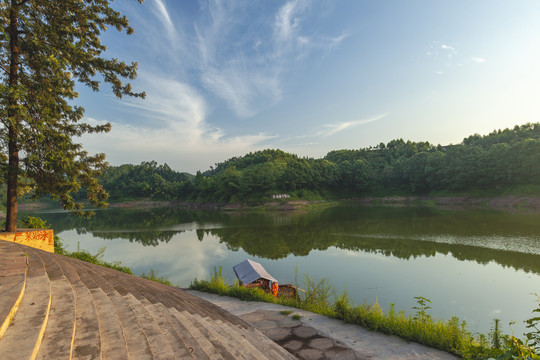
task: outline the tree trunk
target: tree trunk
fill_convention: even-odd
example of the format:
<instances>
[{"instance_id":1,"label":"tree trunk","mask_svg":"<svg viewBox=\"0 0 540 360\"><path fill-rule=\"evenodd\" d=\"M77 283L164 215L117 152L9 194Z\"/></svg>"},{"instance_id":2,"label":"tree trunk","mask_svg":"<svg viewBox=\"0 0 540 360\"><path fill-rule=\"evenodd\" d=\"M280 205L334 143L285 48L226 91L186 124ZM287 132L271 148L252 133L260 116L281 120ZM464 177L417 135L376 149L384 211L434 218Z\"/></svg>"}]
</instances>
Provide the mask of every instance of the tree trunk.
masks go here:
<instances>
[{"instance_id":1,"label":"tree trunk","mask_svg":"<svg viewBox=\"0 0 540 360\"><path fill-rule=\"evenodd\" d=\"M8 120L10 124L8 128L9 133L8 154L7 197L6 232L15 232L17 229L17 195L19 166L18 145L18 126L20 122L20 114L18 108L18 100L14 90L16 90L18 84L19 58L18 37L19 39L18 26L18 6L16 0L11 0L9 32L10 36L10 58L9 81L8 110Z\"/></svg>"}]
</instances>

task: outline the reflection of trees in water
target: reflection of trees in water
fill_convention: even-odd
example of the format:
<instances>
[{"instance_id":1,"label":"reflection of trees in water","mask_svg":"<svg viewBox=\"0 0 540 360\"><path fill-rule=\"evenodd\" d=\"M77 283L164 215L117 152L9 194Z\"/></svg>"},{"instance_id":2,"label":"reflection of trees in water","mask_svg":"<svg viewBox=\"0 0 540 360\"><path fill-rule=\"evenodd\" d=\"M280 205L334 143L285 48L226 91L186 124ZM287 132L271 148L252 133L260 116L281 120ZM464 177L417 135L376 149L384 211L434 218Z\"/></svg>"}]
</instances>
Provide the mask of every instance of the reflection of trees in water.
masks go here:
<instances>
[{"instance_id":1,"label":"reflection of trees in water","mask_svg":"<svg viewBox=\"0 0 540 360\"><path fill-rule=\"evenodd\" d=\"M346 208L328 209L327 216L320 216L309 221L298 221L286 226L261 226L245 228L225 228L208 230L204 233L216 236L231 250L243 249L250 255L272 259L284 258L289 255L306 256L313 250L326 250L333 246L341 249L381 254L406 259L421 257L431 257L437 254L450 255L459 260L475 261L480 264L486 264L493 261L501 265L540 274L540 255L493 249L468 245L443 243L427 240L417 240L420 233L422 238L436 237L445 234L465 238L473 236L488 237L505 235L510 238L519 229L520 236L529 236L536 238L540 232L540 225L534 215L529 216L487 211L477 212L466 211L458 212L443 211L426 208L364 208L355 213ZM368 234L387 234L387 236L371 236Z\"/></svg>"},{"instance_id":2,"label":"reflection of trees in water","mask_svg":"<svg viewBox=\"0 0 540 360\"><path fill-rule=\"evenodd\" d=\"M79 234L91 233L95 237L111 240L116 239L125 239L131 242L138 242L146 246L156 246L163 242L167 243L177 234L184 232L186 230L174 230L176 225L195 222L201 224L208 222L219 223L224 216L218 212L200 212L167 208L135 209L115 209L98 210L92 218L88 219L65 213L48 213L34 214L44 219L53 227L56 233L70 230L74 230Z\"/></svg>"},{"instance_id":3,"label":"reflection of trees in water","mask_svg":"<svg viewBox=\"0 0 540 360\"><path fill-rule=\"evenodd\" d=\"M135 242L140 243L144 246L156 246L162 243L167 243L171 240L173 236L184 231L150 231L128 232L100 232L98 231L93 233L93 236L108 240L121 239L125 239L132 243Z\"/></svg>"},{"instance_id":4,"label":"reflection of trees in water","mask_svg":"<svg viewBox=\"0 0 540 360\"><path fill-rule=\"evenodd\" d=\"M220 242L225 243L228 249L236 251L242 249L251 255L271 259L277 259L284 258L291 254L297 256L306 256L313 250L326 250L333 246L343 250L361 251L395 257L407 260L419 257L432 257L438 254L450 255L459 260L475 261L480 264L487 264L493 261L503 266L540 274L540 256L537 255L456 244L449 244L419 240L401 239L387 239L338 235L330 230L315 226L310 229L290 227L285 227L278 229L214 229L207 232L220 238Z\"/></svg>"},{"instance_id":5,"label":"reflection of trees in water","mask_svg":"<svg viewBox=\"0 0 540 360\"><path fill-rule=\"evenodd\" d=\"M540 225L537 214L514 214L496 211L446 211L435 208L417 207L335 207L305 214L291 213L241 215L232 213L191 211L171 208L137 209L110 209L97 212L92 219L82 219L64 214L37 214L53 225L56 232L74 229L79 233L89 232L98 237L106 239L120 238L150 246L156 246L162 242L169 242L173 236L188 229L179 229L179 225L194 223L198 240L203 241L204 237L210 235L215 236L232 251L244 250L250 255L272 259L284 258L290 255L307 256L313 250L326 250L333 246L342 249L375 253L407 259L423 256L430 257L439 254L450 255L459 260L471 260L484 265L492 261L502 265L540 274L540 255L527 254L511 251L497 250L471 245L449 244L428 240L442 235L461 238L498 236L510 238L519 232L519 236L537 239L540 232ZM414 240L421 237L427 240Z\"/></svg>"}]
</instances>

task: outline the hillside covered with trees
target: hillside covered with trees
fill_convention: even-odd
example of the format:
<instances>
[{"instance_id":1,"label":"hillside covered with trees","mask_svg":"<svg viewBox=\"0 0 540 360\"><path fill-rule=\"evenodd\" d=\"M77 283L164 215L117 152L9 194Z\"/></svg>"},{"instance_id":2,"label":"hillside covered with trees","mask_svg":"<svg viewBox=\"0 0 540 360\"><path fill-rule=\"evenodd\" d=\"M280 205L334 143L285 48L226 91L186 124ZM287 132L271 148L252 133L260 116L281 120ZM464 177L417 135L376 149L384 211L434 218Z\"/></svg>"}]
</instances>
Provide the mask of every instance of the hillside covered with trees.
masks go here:
<instances>
[{"instance_id":1,"label":"hillside covered with trees","mask_svg":"<svg viewBox=\"0 0 540 360\"><path fill-rule=\"evenodd\" d=\"M174 171L167 165L159 165L155 162L144 162L139 165L125 165L108 168L100 178L100 183L110 193L112 201L128 198L150 198L168 200L187 200L211 202L249 202L266 200L273 194L289 194L295 197L310 199L322 197L337 198L399 194L423 195L433 193L453 193L501 190L520 185L540 185L540 123L516 126L512 129L498 130L484 136L475 134L466 138L458 145L436 146L426 142L414 142L398 139L372 147L353 150L334 150L321 159L304 158L278 150L264 150L229 159L204 172L198 172L195 176Z\"/></svg>"}]
</instances>

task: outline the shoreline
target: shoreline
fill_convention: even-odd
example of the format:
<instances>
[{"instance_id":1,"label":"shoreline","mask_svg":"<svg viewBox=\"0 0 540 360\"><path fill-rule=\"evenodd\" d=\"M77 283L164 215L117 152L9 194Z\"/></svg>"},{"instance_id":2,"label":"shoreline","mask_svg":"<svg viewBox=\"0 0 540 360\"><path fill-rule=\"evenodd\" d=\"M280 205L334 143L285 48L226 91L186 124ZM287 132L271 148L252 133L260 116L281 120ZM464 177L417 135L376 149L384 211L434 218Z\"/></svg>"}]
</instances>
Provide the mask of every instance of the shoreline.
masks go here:
<instances>
[{"instance_id":1,"label":"shoreline","mask_svg":"<svg viewBox=\"0 0 540 360\"><path fill-rule=\"evenodd\" d=\"M164 207L170 207L196 211L252 212L292 212L307 211L336 206L342 204L368 206L431 206L454 210L475 208L476 209L490 209L514 212L527 212L540 213L540 196L517 196L509 195L492 197L482 196L397 196L375 197L365 197L330 200L292 200L270 201L262 204L252 205L237 203L219 203L188 201L169 201L145 199L116 202L111 202L108 208L130 208L134 209ZM18 209L22 211L46 209L54 206L53 204L36 202L19 204Z\"/></svg>"}]
</instances>

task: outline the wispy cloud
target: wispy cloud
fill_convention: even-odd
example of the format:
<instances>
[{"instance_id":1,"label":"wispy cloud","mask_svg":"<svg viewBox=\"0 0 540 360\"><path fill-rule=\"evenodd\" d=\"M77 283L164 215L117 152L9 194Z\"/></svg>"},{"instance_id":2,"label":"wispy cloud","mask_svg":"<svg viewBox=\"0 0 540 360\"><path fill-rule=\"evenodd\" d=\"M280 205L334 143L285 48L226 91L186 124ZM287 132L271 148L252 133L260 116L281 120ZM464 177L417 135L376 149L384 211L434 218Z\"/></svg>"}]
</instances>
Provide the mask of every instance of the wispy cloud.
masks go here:
<instances>
[{"instance_id":1,"label":"wispy cloud","mask_svg":"<svg viewBox=\"0 0 540 360\"><path fill-rule=\"evenodd\" d=\"M283 41L289 41L295 39L301 25L301 16L305 9L307 8L308 2L304 0L292 0L283 5L279 10L275 18L274 26L278 40Z\"/></svg>"},{"instance_id":2,"label":"wispy cloud","mask_svg":"<svg viewBox=\"0 0 540 360\"><path fill-rule=\"evenodd\" d=\"M442 48L440 49L447 50L452 53L455 53L455 48L451 46L446 44L442 44L440 47Z\"/></svg>"},{"instance_id":3,"label":"wispy cloud","mask_svg":"<svg viewBox=\"0 0 540 360\"><path fill-rule=\"evenodd\" d=\"M138 17L145 25L145 33L150 46L161 51L161 57L157 63L162 64L168 62L175 73L185 73L192 78L186 81L192 84L198 83L209 93L224 101L225 105L241 118L249 118L281 100L288 74L295 71L295 67L312 56L328 54L349 36L346 32L337 35L331 34L309 33L303 25L316 21L322 21L317 12L320 5L309 0L290 0L282 4L271 4L262 12L260 3L236 0L225 1L213 0L205 0L198 3L199 7L194 16L170 11L172 4L171 0L150 0L148 4L150 11L166 30L167 37L160 37L153 21Z\"/></svg>"},{"instance_id":4,"label":"wispy cloud","mask_svg":"<svg viewBox=\"0 0 540 360\"><path fill-rule=\"evenodd\" d=\"M484 63L485 61L485 59L480 57L473 57L472 60L473 62L478 63Z\"/></svg>"},{"instance_id":5,"label":"wispy cloud","mask_svg":"<svg viewBox=\"0 0 540 360\"><path fill-rule=\"evenodd\" d=\"M427 58L429 58L435 68L432 70L437 74L441 74L445 73L451 69L454 69L465 66L473 62L479 64L485 63L484 57L472 56L469 54L464 54L459 51L459 44L451 44L438 41L433 41L426 53Z\"/></svg>"},{"instance_id":6,"label":"wispy cloud","mask_svg":"<svg viewBox=\"0 0 540 360\"><path fill-rule=\"evenodd\" d=\"M327 124L323 126L323 130L317 132L317 136L321 136L326 137L331 136L339 132L358 126L363 125L377 121L387 116L387 114L381 114L370 118L353 121L333 123L334 124Z\"/></svg>"},{"instance_id":7,"label":"wispy cloud","mask_svg":"<svg viewBox=\"0 0 540 360\"><path fill-rule=\"evenodd\" d=\"M108 121L114 126L109 134L85 135L82 139L85 146L90 152L105 152L112 164L131 163L139 163L140 161L158 159L176 168L189 171L205 170L217 160L239 155L259 149L267 141L276 137L273 135L260 133L228 137L223 129L211 125L206 121L207 113L207 104L200 92L188 85L174 80L154 77L143 73L140 77L147 92L147 98L143 101L125 99L121 102L136 110L132 116L136 118L142 118L147 125L142 127L124 123L116 123L111 119L86 119L89 123L96 124Z\"/></svg>"},{"instance_id":8,"label":"wispy cloud","mask_svg":"<svg viewBox=\"0 0 540 360\"><path fill-rule=\"evenodd\" d=\"M152 0L152 9L156 16L159 18L166 29L168 34L170 38L174 38L176 34L176 30L164 0Z\"/></svg>"},{"instance_id":9,"label":"wispy cloud","mask_svg":"<svg viewBox=\"0 0 540 360\"><path fill-rule=\"evenodd\" d=\"M290 0L274 11L275 13L259 12L255 4L246 3L209 1L204 8L206 14L194 22L194 32L195 46L198 50L199 58L195 65L200 74L203 86L209 91L225 101L235 114L241 117L251 117L262 108L277 102L282 98L283 82L287 74L296 63L317 51L322 52L330 50L343 41L347 36L343 34L335 37L315 36L302 32L302 24L309 19L310 2L306 0ZM237 12L242 12L244 16L238 17ZM254 29L246 32L246 27Z\"/></svg>"}]
</instances>

